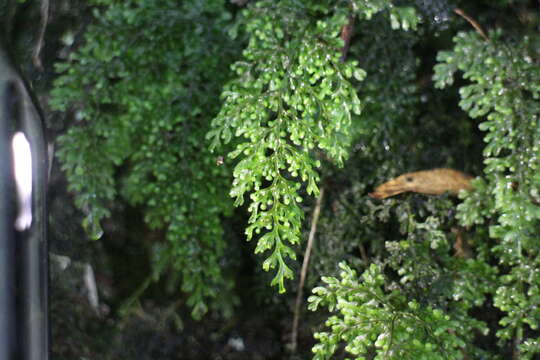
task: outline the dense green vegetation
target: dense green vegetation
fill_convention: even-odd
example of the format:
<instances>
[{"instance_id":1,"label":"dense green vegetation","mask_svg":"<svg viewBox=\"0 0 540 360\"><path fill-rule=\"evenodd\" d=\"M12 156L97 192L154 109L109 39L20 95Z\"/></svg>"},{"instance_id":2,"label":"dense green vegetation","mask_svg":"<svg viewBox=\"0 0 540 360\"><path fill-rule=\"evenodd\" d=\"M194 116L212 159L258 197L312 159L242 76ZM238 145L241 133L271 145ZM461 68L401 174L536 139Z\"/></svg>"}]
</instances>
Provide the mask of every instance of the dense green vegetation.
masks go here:
<instances>
[{"instance_id":1,"label":"dense green vegetation","mask_svg":"<svg viewBox=\"0 0 540 360\"><path fill-rule=\"evenodd\" d=\"M49 126L60 131L57 154L89 238L102 242L110 241L106 223L116 224L135 234L143 258L150 264L117 309L126 316L138 300L148 298L174 303L180 298L197 320L209 315L235 316L239 305L254 301L269 313L285 306L295 293L315 200L325 188L306 285L314 290L302 304L317 313L303 314L302 326L315 335L314 358L399 359L532 359L540 353L540 127L540 19L538 2L521 0L474 1L424 0L302 0L205 0L93 0L83 5L87 27L73 22L63 34L65 59L57 62L55 79L49 104L55 115ZM473 191L435 196L408 193L380 201L367 195L377 185L406 172L440 167L456 168L476 176ZM125 213L136 214L131 222L121 218ZM345 36L349 25L353 37Z\"/></svg>"}]
</instances>

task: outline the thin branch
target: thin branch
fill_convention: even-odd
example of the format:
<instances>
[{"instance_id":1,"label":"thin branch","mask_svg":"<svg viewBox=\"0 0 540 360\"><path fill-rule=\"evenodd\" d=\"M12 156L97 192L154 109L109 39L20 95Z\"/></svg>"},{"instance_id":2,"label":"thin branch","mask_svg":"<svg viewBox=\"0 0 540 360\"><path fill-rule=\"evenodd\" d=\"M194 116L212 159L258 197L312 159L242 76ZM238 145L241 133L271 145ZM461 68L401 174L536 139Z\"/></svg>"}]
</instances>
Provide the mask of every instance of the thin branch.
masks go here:
<instances>
[{"instance_id":1,"label":"thin branch","mask_svg":"<svg viewBox=\"0 0 540 360\"><path fill-rule=\"evenodd\" d=\"M452 11L458 15L462 17L470 23L483 38L487 41L489 41L489 38L478 23L464 12L461 8L456 8Z\"/></svg>"},{"instance_id":2,"label":"thin branch","mask_svg":"<svg viewBox=\"0 0 540 360\"><path fill-rule=\"evenodd\" d=\"M341 38L344 42L344 46L341 50L341 56L340 61L343 62L346 60L346 57L349 49L352 36L354 27L354 17L353 15L349 15L347 24L344 25L341 32Z\"/></svg>"},{"instance_id":3,"label":"thin branch","mask_svg":"<svg viewBox=\"0 0 540 360\"><path fill-rule=\"evenodd\" d=\"M454 256L465 259L472 258L470 247L468 245L467 240L464 234L463 228L459 227L460 226L456 226L451 228L451 232L455 235L455 239L453 247L455 251Z\"/></svg>"},{"instance_id":4,"label":"thin branch","mask_svg":"<svg viewBox=\"0 0 540 360\"><path fill-rule=\"evenodd\" d=\"M249 0L230 0L230 2L240 7L244 6Z\"/></svg>"},{"instance_id":5,"label":"thin branch","mask_svg":"<svg viewBox=\"0 0 540 360\"><path fill-rule=\"evenodd\" d=\"M350 215L357 218L359 222L362 222L362 218L356 212L348 203L347 201L342 200L342 198L338 197L337 201L341 204ZM362 242L358 242L358 247L360 252L361 258L365 263L365 264L369 264L370 262L366 251L364 246Z\"/></svg>"},{"instance_id":6,"label":"thin branch","mask_svg":"<svg viewBox=\"0 0 540 360\"><path fill-rule=\"evenodd\" d=\"M514 334L513 343L512 360L519 360L521 357L521 352L519 346L522 343L523 339L523 326L521 325L516 328L516 333Z\"/></svg>"},{"instance_id":7,"label":"thin branch","mask_svg":"<svg viewBox=\"0 0 540 360\"><path fill-rule=\"evenodd\" d=\"M297 340L300 310L303 294L303 289L308 269L310 256L317 228L321 205L324 193L324 188L321 188L319 197L317 199L315 207L313 212L310 232L306 249L304 256L299 283L295 305L291 341L291 351L296 353L297 345Z\"/></svg>"},{"instance_id":8,"label":"thin branch","mask_svg":"<svg viewBox=\"0 0 540 360\"><path fill-rule=\"evenodd\" d=\"M41 10L40 8L41 17L40 32L39 30L37 41L33 53L32 60L35 67L41 72L43 71L43 65L40 57L41 55L41 51L43 47L44 43L44 38L49 18L49 0L41 0Z\"/></svg>"}]
</instances>

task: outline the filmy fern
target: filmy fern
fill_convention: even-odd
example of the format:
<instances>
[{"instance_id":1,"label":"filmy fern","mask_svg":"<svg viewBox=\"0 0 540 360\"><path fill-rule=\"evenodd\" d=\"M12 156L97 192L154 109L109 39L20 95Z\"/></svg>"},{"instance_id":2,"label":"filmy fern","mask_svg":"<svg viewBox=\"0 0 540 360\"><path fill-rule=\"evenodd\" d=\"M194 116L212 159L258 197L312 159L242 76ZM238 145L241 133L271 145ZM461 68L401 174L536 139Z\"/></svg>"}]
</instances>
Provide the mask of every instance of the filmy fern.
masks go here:
<instances>
[{"instance_id":1,"label":"filmy fern","mask_svg":"<svg viewBox=\"0 0 540 360\"><path fill-rule=\"evenodd\" d=\"M263 265L265 270L278 269L271 284L278 285L280 293L285 291L284 278L292 278L292 271L286 263L286 257L296 258L291 246L299 242L303 214L300 206L303 196L301 190L304 183L307 194L317 196L319 175L316 169L321 165L315 150L320 150L337 163L342 164L351 141L351 124L362 108L351 80L363 81L365 73L354 61L340 62L343 41L338 37L350 14L365 19L387 9L391 27L408 29L416 26L418 19L411 8L395 8L390 1L354 1L351 8L342 4L332 6L308 1L301 8L296 1L260 1L245 12L246 27L250 40L242 61L236 63L233 68L238 77L228 84L223 94L224 103L220 112L213 122L208 138L212 140L212 149L235 138L236 149L228 155L239 160L235 168L231 193L237 206L242 204L247 193L251 201L248 208L251 214L246 232L248 241L258 235L257 253L271 251Z\"/></svg>"},{"instance_id":2,"label":"filmy fern","mask_svg":"<svg viewBox=\"0 0 540 360\"><path fill-rule=\"evenodd\" d=\"M151 258L155 258L153 279L158 279L163 272L173 270L181 274L181 287L187 294L195 316L201 316L211 303L222 310L223 298L217 297L232 286L230 280L224 277L221 267L225 250L221 217L230 213L232 204L221 190L228 182L225 168L216 166L215 156L209 153L205 137L210 119L217 113L221 88L229 76L228 68L236 47L222 31L231 25L231 14L225 10L223 1L187 1L180 4L176 1L127 1L119 2L99 0L94 13L95 21L86 32L84 45L70 55L68 62L58 64L57 68L61 75L56 81L51 104L57 110L69 110L75 114L75 123L59 140L60 147L58 155L69 181L69 188L77 194L76 203L86 214L85 224L95 239L101 236L100 220L110 215L110 207L120 198L143 209L145 220L150 227L166 229L167 242L157 245Z\"/></svg>"},{"instance_id":3,"label":"filmy fern","mask_svg":"<svg viewBox=\"0 0 540 360\"><path fill-rule=\"evenodd\" d=\"M508 269L507 274L499 278L494 297L494 305L507 314L500 321L501 329L496 333L503 343L512 339L523 359L533 358L540 350L540 338L525 336L526 328L537 329L540 316L540 274L537 270L540 266L540 245L538 241L540 234L540 177L538 172L540 155L540 130L539 126L540 110L540 69L533 60L529 38L525 36L520 42L505 38L502 30L491 32L489 42L472 32L461 32L454 38L455 46L453 50L440 52L438 56L439 63L435 68L436 86L442 88L453 83L453 75L459 70L468 83L460 88L460 106L473 118L480 118L479 129L485 132L484 177L475 182L478 191L459 205L459 215L463 224L482 223L493 216L497 221L489 226L489 235L500 243L491 249L500 265Z\"/></svg>"}]
</instances>

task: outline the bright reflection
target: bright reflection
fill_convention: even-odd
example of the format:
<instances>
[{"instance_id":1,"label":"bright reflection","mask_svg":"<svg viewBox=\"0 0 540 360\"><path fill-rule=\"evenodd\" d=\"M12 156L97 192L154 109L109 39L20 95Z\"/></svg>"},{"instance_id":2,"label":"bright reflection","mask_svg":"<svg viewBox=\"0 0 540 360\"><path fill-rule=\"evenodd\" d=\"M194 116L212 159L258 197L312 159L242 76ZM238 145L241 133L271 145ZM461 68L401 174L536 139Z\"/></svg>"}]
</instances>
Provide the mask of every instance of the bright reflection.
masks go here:
<instances>
[{"instance_id":1,"label":"bright reflection","mask_svg":"<svg viewBox=\"0 0 540 360\"><path fill-rule=\"evenodd\" d=\"M15 181L18 203L18 214L15 223L15 228L20 231L27 229L31 226L32 220L32 209L31 205L32 191L32 157L30 145L25 136L22 132L18 132L13 136L12 143Z\"/></svg>"}]
</instances>

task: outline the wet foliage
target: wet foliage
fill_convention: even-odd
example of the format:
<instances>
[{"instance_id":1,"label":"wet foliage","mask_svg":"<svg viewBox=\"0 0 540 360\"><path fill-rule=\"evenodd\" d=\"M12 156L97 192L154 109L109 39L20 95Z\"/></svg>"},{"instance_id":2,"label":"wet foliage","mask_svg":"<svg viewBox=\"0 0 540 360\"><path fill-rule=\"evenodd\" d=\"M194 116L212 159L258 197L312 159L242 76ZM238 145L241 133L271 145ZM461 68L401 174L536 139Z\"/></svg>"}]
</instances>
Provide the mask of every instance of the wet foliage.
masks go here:
<instances>
[{"instance_id":1,"label":"wet foliage","mask_svg":"<svg viewBox=\"0 0 540 360\"><path fill-rule=\"evenodd\" d=\"M232 305L214 298L229 291L231 284L220 268L225 249L220 217L231 213L231 205L222 189L228 185L225 167L216 167L216 157L210 154L205 138L209 121L219 108L219 91L227 78L235 44L222 30L231 25L231 15L223 9L221 2L187 2L179 7L175 1L161 3L134 1L93 10L96 21L85 33L85 43L64 62L58 64L57 71L62 75L56 81L50 105L56 110L71 111L79 125L71 127L58 140L60 148L57 154L67 175L70 190L77 192L76 203L86 214L83 224L95 241L104 234L99 221L111 215L111 204L119 197L129 204L144 208L144 220L150 228L165 228L167 241L156 244L152 251L153 271L152 278L158 280L165 269L174 268L182 275L181 288L190 295L188 302L193 308L193 315L199 317L207 311L208 302L218 301L221 311ZM101 6L107 2L95 2Z\"/></svg>"}]
</instances>

